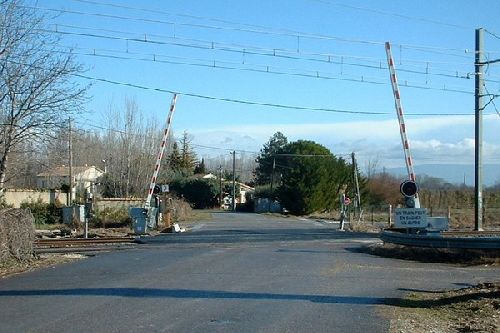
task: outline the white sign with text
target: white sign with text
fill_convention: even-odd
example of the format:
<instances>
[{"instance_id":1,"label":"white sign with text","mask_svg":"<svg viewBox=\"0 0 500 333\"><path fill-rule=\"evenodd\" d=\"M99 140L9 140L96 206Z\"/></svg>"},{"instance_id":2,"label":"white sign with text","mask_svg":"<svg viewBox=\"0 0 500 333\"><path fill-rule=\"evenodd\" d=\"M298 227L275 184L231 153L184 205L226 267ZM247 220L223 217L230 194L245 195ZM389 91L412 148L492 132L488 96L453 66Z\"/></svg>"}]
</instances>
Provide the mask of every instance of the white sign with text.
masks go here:
<instances>
[{"instance_id":1,"label":"white sign with text","mask_svg":"<svg viewBox=\"0 0 500 333\"><path fill-rule=\"evenodd\" d=\"M395 219L394 228L427 228L427 210L424 208L396 208L394 214L395 212Z\"/></svg>"}]
</instances>

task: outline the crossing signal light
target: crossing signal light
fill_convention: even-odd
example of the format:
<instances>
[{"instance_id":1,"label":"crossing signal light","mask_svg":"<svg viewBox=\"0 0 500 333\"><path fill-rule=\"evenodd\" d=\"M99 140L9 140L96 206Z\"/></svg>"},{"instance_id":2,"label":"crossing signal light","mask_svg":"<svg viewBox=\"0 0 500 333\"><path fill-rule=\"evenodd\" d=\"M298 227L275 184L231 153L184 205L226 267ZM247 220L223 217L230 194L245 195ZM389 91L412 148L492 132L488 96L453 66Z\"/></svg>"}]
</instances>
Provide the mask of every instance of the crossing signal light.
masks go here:
<instances>
[{"instance_id":1,"label":"crossing signal light","mask_svg":"<svg viewBox=\"0 0 500 333\"><path fill-rule=\"evenodd\" d=\"M418 191L418 187L416 183L414 181L408 180L400 184L400 191L403 196L405 196L405 204L407 208L415 208L416 203L415 202L415 197Z\"/></svg>"},{"instance_id":2,"label":"crossing signal light","mask_svg":"<svg viewBox=\"0 0 500 333\"><path fill-rule=\"evenodd\" d=\"M418 191L418 187L416 183L414 181L408 180L407 180L400 185L400 192L406 197L414 197Z\"/></svg>"}]
</instances>

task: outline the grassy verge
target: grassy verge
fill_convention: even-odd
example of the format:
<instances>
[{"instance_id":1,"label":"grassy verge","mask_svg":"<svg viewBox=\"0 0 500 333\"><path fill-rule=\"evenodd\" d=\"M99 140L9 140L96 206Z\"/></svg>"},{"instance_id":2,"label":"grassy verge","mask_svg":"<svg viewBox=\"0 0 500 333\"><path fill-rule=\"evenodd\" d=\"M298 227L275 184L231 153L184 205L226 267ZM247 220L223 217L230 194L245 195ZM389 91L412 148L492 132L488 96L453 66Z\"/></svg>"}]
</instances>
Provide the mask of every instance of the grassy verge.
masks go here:
<instances>
[{"instance_id":1,"label":"grassy verge","mask_svg":"<svg viewBox=\"0 0 500 333\"><path fill-rule=\"evenodd\" d=\"M86 256L71 253L65 254L59 254L56 253L52 254L44 254L35 256L30 260L21 261L15 260L9 260L0 262L0 278L5 278L17 274L42 268L49 267L61 264L66 263L85 258Z\"/></svg>"},{"instance_id":2,"label":"grassy verge","mask_svg":"<svg viewBox=\"0 0 500 333\"><path fill-rule=\"evenodd\" d=\"M399 333L403 332L422 333L440 332L444 333L459 332L500 332L500 281L485 283L456 290L442 291L425 291L416 290L399 299L390 299L381 309L382 315L390 320L390 333ZM424 262L448 263L468 266L475 265L500 266L500 251L465 250L455 249L440 249L409 247L389 244L377 244L364 247L361 251L372 255Z\"/></svg>"},{"instance_id":3,"label":"grassy verge","mask_svg":"<svg viewBox=\"0 0 500 333\"><path fill-rule=\"evenodd\" d=\"M500 332L500 281L491 283L483 283L478 285L456 290L444 291L419 291L413 292L401 299L392 301L383 311L384 315L389 316L391 320L390 333L409 332L418 333L441 332L445 333L456 332Z\"/></svg>"}]
</instances>

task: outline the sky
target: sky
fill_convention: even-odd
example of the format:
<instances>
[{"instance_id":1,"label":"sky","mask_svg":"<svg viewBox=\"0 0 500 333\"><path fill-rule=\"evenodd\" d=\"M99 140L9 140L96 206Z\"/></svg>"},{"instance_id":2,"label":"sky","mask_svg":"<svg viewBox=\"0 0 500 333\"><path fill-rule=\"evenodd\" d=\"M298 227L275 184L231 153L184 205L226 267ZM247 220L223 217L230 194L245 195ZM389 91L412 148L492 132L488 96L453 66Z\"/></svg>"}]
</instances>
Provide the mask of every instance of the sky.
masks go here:
<instances>
[{"instance_id":1,"label":"sky","mask_svg":"<svg viewBox=\"0 0 500 333\"><path fill-rule=\"evenodd\" d=\"M74 78L84 84L92 83L85 112L78 125L92 130L106 125L99 122L111 105L124 109L125 99L136 100L143 118L161 124L165 123L173 92L179 93L172 125L173 132L178 138L186 130L191 136L193 145L200 156L228 155L233 150L248 156L259 151L275 132L280 131L290 140L312 140L327 147L336 155L347 159L355 151L361 170L372 164L382 168L397 168L405 166L384 44L391 43L412 154L417 175L419 166L460 164L472 167L474 160L474 42L475 28L484 28L485 57L489 60L500 59L500 1L492 0L409 1L351 0L197 1L37 0L28 3L42 13L48 14L47 29L61 38L61 47L71 49L87 70L84 78ZM490 179L500 179L500 98L486 97L483 124L484 164L499 166L497 174L490 175ZM490 96L500 95L500 63L488 65L485 72L485 86Z\"/></svg>"}]
</instances>

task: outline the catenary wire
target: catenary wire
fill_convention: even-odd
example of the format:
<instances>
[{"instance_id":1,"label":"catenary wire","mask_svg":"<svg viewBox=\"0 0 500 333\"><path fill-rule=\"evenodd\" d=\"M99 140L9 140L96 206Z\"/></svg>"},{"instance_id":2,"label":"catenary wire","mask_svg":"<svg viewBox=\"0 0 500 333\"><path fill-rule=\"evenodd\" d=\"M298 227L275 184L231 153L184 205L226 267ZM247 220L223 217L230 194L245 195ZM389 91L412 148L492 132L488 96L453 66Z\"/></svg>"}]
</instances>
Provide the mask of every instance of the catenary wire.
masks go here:
<instances>
[{"instance_id":1,"label":"catenary wire","mask_svg":"<svg viewBox=\"0 0 500 333\"><path fill-rule=\"evenodd\" d=\"M94 13L72 10L31 6L22 6L25 8L37 10L41 10L78 15L93 16L104 18L125 20L134 21L140 21L148 23L165 24L170 26L174 25L208 29L223 30L245 32L269 35L286 36L298 38L316 39L323 40L333 40L341 42L384 46L385 42L377 41L373 41L358 39L324 35L291 31L274 31L270 28L264 29L257 29L230 27L213 26L204 24L181 23L161 20L156 20L144 18L130 17L110 14ZM402 44L394 43L393 46L399 46L410 49L414 49L422 51L439 52L453 56L465 58L469 58L460 54L450 53L451 52L456 52L463 53L464 49L438 47L433 46Z\"/></svg>"},{"instance_id":2,"label":"catenary wire","mask_svg":"<svg viewBox=\"0 0 500 333\"><path fill-rule=\"evenodd\" d=\"M331 108L320 108L292 105L264 102L259 102L239 99L218 97L187 92L176 91L162 88L151 87L127 82L123 82L102 78L94 77L82 74L72 73L70 75L84 79L98 82L102 82L110 84L129 87L144 90L154 91L162 93L177 94L195 98L216 101L232 103L237 104L257 106L267 107L281 109L304 111L316 111L348 114L367 115L388 115L393 113L386 112L366 111L360 111ZM456 113L435 113L431 114L427 113L406 113L406 115L413 116L467 116L472 114ZM12 60L6 60L6 61L20 65L24 65Z\"/></svg>"},{"instance_id":3,"label":"catenary wire","mask_svg":"<svg viewBox=\"0 0 500 333\"><path fill-rule=\"evenodd\" d=\"M130 60L170 64L202 67L218 69L247 71L259 73L305 77L319 79L347 81L360 83L380 85L385 85L390 84L384 79L367 77L362 75L358 76L350 75L351 77L346 77L346 74L338 74L341 76L333 76L334 74L311 70L305 70L294 68L283 68L275 66L256 64L246 64L247 67L242 67L237 63L233 62L185 58L187 57L168 56L149 54L150 58L137 58L97 53L95 49L93 52L88 53L65 51L59 52L88 56L114 59L125 60ZM406 80L402 84L404 87L428 90L434 90L459 93L468 94L472 94L472 92L458 88L451 88L451 86L440 88L429 85L428 82L424 83L416 83ZM170 57L176 59L209 62L211 63L205 63L168 60L162 60L161 57ZM140 53L126 52L126 54L135 55L133 54L141 55ZM248 67L249 65L260 67L262 69ZM485 80L497 83L499 81ZM111 53L111 50L103 50ZM302 73L296 71L304 71ZM310 73L305 73L307 71Z\"/></svg>"},{"instance_id":4,"label":"catenary wire","mask_svg":"<svg viewBox=\"0 0 500 333\"><path fill-rule=\"evenodd\" d=\"M343 58L362 59L362 57L329 54L309 53L310 56L319 58L309 58L292 54L285 50L279 49L262 49L228 46L223 44L200 40L194 40L190 39L185 41L197 42L202 44L196 44L182 43L182 39L172 38L177 41L171 41L148 39L145 34L143 38L134 38L104 35L66 31L62 31L56 28L56 30L45 30L43 31L65 35L74 35L95 38L121 40L140 43L144 43L182 47L195 48L205 50L215 50L236 53L243 55L252 55L303 61L316 62L326 64L334 64L342 66L349 66L360 67L379 70L387 70L385 62L380 59L372 58L377 60L369 64L345 61ZM434 67L430 70L428 66L431 62L420 62L428 65L425 69L412 65L404 65L407 66L412 66L419 69L413 69L399 68L398 71L414 74L419 74L429 76L437 76L456 79L470 79L473 73L457 70L441 69ZM95 29L83 27L69 26L64 25L67 27L84 30L95 30L100 31L103 29ZM110 50L110 52L132 54L128 49L126 51ZM438 70L453 74L446 74L433 71Z\"/></svg>"},{"instance_id":5,"label":"catenary wire","mask_svg":"<svg viewBox=\"0 0 500 333\"><path fill-rule=\"evenodd\" d=\"M75 76L89 80L103 82L115 85L125 86L145 90L149 90L172 94L177 94L195 98L239 104L283 109L309 111L318 111L348 114L369 115L389 115L393 113L385 112L359 111L328 108L319 108L272 103L259 102L253 101L229 98L218 97L185 92L174 91L162 88L156 88L130 83L116 81L102 78L98 78L80 74L72 74ZM431 114L425 113L406 113L406 115L413 116L469 116L473 114L455 113L435 113Z\"/></svg>"}]
</instances>

